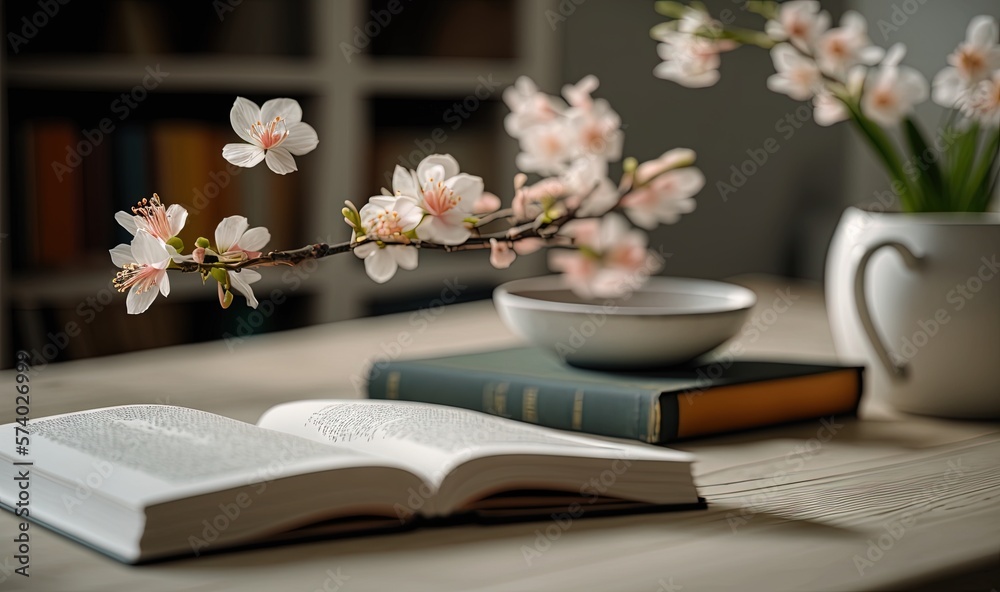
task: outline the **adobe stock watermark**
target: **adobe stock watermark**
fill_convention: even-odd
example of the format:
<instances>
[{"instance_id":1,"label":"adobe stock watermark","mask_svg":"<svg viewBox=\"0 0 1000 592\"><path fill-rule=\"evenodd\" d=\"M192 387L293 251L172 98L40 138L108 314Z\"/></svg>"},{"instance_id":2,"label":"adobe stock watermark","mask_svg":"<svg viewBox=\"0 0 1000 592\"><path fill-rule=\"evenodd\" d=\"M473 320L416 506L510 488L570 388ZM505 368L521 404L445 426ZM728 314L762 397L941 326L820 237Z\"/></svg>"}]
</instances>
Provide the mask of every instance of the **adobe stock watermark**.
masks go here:
<instances>
[{"instance_id":1,"label":"adobe stock watermark","mask_svg":"<svg viewBox=\"0 0 1000 592\"><path fill-rule=\"evenodd\" d=\"M14 26L21 26L17 31L8 31L7 38L14 56L18 54L23 46L27 45L29 41L35 38L43 28L47 26L59 13L62 7L68 4L71 0L39 0L36 5L39 9L28 15L24 15Z\"/></svg>"},{"instance_id":2,"label":"adobe stock watermark","mask_svg":"<svg viewBox=\"0 0 1000 592\"><path fill-rule=\"evenodd\" d=\"M726 370L734 364L737 358L743 355L747 347L755 343L777 323L780 317L789 311L800 298L800 295L792 292L791 286L774 290L775 296L768 307L755 313L743 326L739 334L740 338L732 341L716 357L710 364L697 368L696 373L696 386L684 392L685 401L690 404L699 396L714 385L716 380L722 377Z\"/></svg>"},{"instance_id":3,"label":"adobe stock watermark","mask_svg":"<svg viewBox=\"0 0 1000 592\"><path fill-rule=\"evenodd\" d=\"M820 420L821 425L814 436L803 443L797 445L784 456L777 469L761 480L767 485L749 497L742 500L740 510L726 513L726 520L734 534L756 516L768 510L770 500L781 497L780 487L788 482L791 474L801 470L809 460L819 454L825 444L830 441L844 428L844 424L837 423L836 418L832 416Z\"/></svg>"},{"instance_id":4,"label":"adobe stock watermark","mask_svg":"<svg viewBox=\"0 0 1000 592\"><path fill-rule=\"evenodd\" d=\"M586 511L586 505L593 504L603 495L613 487L621 475L625 474L632 465L632 461L621 455L612 461L609 468L602 471L580 486L579 491L580 495L586 499L583 503L575 502L568 505L565 512L554 513L550 515L551 523L544 528L536 528L534 532L534 542L530 545L522 545L520 549L522 557L529 567L558 541L564 533L571 529L575 520L583 516Z\"/></svg>"},{"instance_id":5,"label":"adobe stock watermark","mask_svg":"<svg viewBox=\"0 0 1000 592\"><path fill-rule=\"evenodd\" d=\"M341 566L334 569L327 569L325 573L325 577L320 586L316 588L311 592L339 592L352 577L341 573Z\"/></svg>"},{"instance_id":6,"label":"adobe stock watermark","mask_svg":"<svg viewBox=\"0 0 1000 592\"><path fill-rule=\"evenodd\" d=\"M917 524L917 518L912 512L906 511L898 519L894 518L884 522L879 532L868 538L864 553L857 553L853 556L852 560L859 577L863 577L866 570L870 569L888 554L904 536L910 530ZM949 490L950 486L958 479L966 474L966 468L961 466L961 458L948 460L945 471L941 479L936 480L929 489L922 489L924 498L908 505L911 507L918 504L933 502Z\"/></svg>"},{"instance_id":7,"label":"adobe stock watermark","mask_svg":"<svg viewBox=\"0 0 1000 592\"><path fill-rule=\"evenodd\" d=\"M922 348L926 346L952 319L952 315L961 311L977 296L987 282L1000 275L1000 261L995 253L991 257L981 256L979 268L963 282L957 284L945 294L945 300L951 308L941 307L928 317L916 320L916 327L911 334L900 338L900 344L896 351L891 354L897 364L902 364L916 357Z\"/></svg>"},{"instance_id":8,"label":"adobe stock watermark","mask_svg":"<svg viewBox=\"0 0 1000 592\"><path fill-rule=\"evenodd\" d=\"M556 31L559 25L567 21L569 17L573 15L578 7L586 2L586 0L560 0L555 10L548 9L544 12L544 16L552 31Z\"/></svg>"},{"instance_id":9,"label":"adobe stock watermark","mask_svg":"<svg viewBox=\"0 0 1000 592\"><path fill-rule=\"evenodd\" d=\"M321 266L321 262L313 258L308 258L284 271L281 276L282 287L273 288L266 296L259 297L257 309L249 309L237 317L235 333L224 332L221 337L228 350L232 353L236 352L236 347L243 344L258 331L275 312L277 308L287 302L289 295L298 291ZM326 237L321 243L332 244L331 237Z\"/></svg>"},{"instance_id":10,"label":"adobe stock watermark","mask_svg":"<svg viewBox=\"0 0 1000 592\"><path fill-rule=\"evenodd\" d=\"M221 193L227 187L246 169L228 162L224 169L210 172L208 176L208 181L201 187L192 187L191 199L190 203L177 202L188 211L188 216L199 216Z\"/></svg>"},{"instance_id":11,"label":"adobe stock watermark","mask_svg":"<svg viewBox=\"0 0 1000 592\"><path fill-rule=\"evenodd\" d=\"M353 28L354 35L351 44L341 41L339 47L347 63L351 63L354 55L359 54L390 25L395 17L402 13L405 7L403 0L389 0L384 9L374 10L369 11L371 18L361 26L357 26ZM406 0L407 4L413 0Z\"/></svg>"},{"instance_id":12,"label":"adobe stock watermark","mask_svg":"<svg viewBox=\"0 0 1000 592\"><path fill-rule=\"evenodd\" d=\"M454 467L461 466L467 461L479 457L479 449L485 444L500 442L509 442L510 434L507 427L492 421L480 421L474 430L465 432L460 436L462 450L454 454L448 466L440 466L430 475L429 479L417 487L409 487L406 492L408 496L405 505L396 501L393 507L395 513L402 526L412 519L429 500L437 494L428 483L441 483Z\"/></svg>"},{"instance_id":13,"label":"adobe stock watermark","mask_svg":"<svg viewBox=\"0 0 1000 592\"><path fill-rule=\"evenodd\" d=\"M455 101L451 106L442 113L442 123L447 125L448 130L455 133L475 113L480 109L483 103L494 95L501 84L493 79L493 73L481 75L476 78L476 86L472 92L459 101ZM397 164L407 169L416 169L417 165L427 156L440 152L439 147L450 139L444 126L439 126L431 131L426 137L414 140L415 149L407 155L400 154L397 158ZM393 171L387 171L384 175L386 187L392 187Z\"/></svg>"},{"instance_id":14,"label":"adobe stock watermark","mask_svg":"<svg viewBox=\"0 0 1000 592\"><path fill-rule=\"evenodd\" d=\"M243 0L213 0L212 5L220 22L223 22L228 14L234 12L236 8L242 4Z\"/></svg>"},{"instance_id":15,"label":"adobe stock watermark","mask_svg":"<svg viewBox=\"0 0 1000 592\"><path fill-rule=\"evenodd\" d=\"M146 67L140 84L134 85L129 92L123 93L109 104L109 108L112 114L117 115L116 120L109 116L102 118L94 128L81 130L82 139L75 146L69 145L65 147L66 155L63 161L52 161L51 167L58 181L62 182L65 174L70 173L81 165L84 158L90 155L116 128L116 123L124 120L146 99L149 93L157 88L170 73L161 70L160 64Z\"/></svg>"},{"instance_id":16,"label":"adobe stock watermark","mask_svg":"<svg viewBox=\"0 0 1000 592\"><path fill-rule=\"evenodd\" d=\"M30 575L25 568L25 566L20 564L16 557L12 555L6 555L0 563L0 584L2 584L8 580L11 576L16 575L24 577L27 573L29 578Z\"/></svg>"},{"instance_id":17,"label":"adobe stock watermark","mask_svg":"<svg viewBox=\"0 0 1000 592\"><path fill-rule=\"evenodd\" d=\"M910 18L916 14L923 5L927 3L927 0L905 0L892 4L890 14L888 19L880 19L875 23L882 37L882 42L889 42L891 35L896 33L908 22Z\"/></svg>"},{"instance_id":18,"label":"adobe stock watermark","mask_svg":"<svg viewBox=\"0 0 1000 592\"><path fill-rule=\"evenodd\" d=\"M470 286L460 283L458 277L446 279L439 294L426 305L411 313L408 319L409 329L400 331L394 338L382 342L378 345L379 353L359 372L352 375L351 382L358 394L364 396L367 392L368 380L377 378L397 358L414 343L415 338L424 333L444 312L447 305L455 303Z\"/></svg>"},{"instance_id":19,"label":"adobe stock watermark","mask_svg":"<svg viewBox=\"0 0 1000 592\"><path fill-rule=\"evenodd\" d=\"M772 156L780 150L781 146L778 139L774 137L767 137L759 146L747 148L745 152L748 157L742 162L730 165L728 183L724 180L716 180L716 188L724 203L741 188L769 162ZM799 105L796 109L775 121L774 129L780 136L781 140L786 141L790 140L807 122L812 120L813 112L808 105Z\"/></svg>"},{"instance_id":20,"label":"adobe stock watermark","mask_svg":"<svg viewBox=\"0 0 1000 592\"><path fill-rule=\"evenodd\" d=\"M114 473L116 468L127 455L135 456L141 454L141 449L148 446L153 436L153 432L129 430L122 432L128 434L128 439L107 452L110 458L96 458L90 462L90 469L86 475L81 478L74 479L72 493L63 493L60 499L67 514L72 515L85 504L103 487L106 482ZM157 398L154 404L169 404L169 396L165 401Z\"/></svg>"},{"instance_id":21,"label":"adobe stock watermark","mask_svg":"<svg viewBox=\"0 0 1000 592\"><path fill-rule=\"evenodd\" d=\"M959 129L945 128L936 133L930 145L921 154L909 156L903 163L903 174L911 181L915 181L926 171L940 160L942 154L956 142L963 134ZM892 180L888 189L876 190L873 193L874 200L858 208L862 216L859 220L847 228L848 236L855 237L872 223L874 214L890 211L898 204L900 197L906 188L901 180Z\"/></svg>"},{"instance_id":22,"label":"adobe stock watermark","mask_svg":"<svg viewBox=\"0 0 1000 592\"><path fill-rule=\"evenodd\" d=\"M568 337L554 344L554 349L557 354L563 357L574 354L584 347L588 340L598 333L607 321L608 315L615 313L632 298L633 294L645 284L654 273L658 270L665 260L673 256L659 245L655 256L637 270L623 278L617 288L623 293L622 297L605 299L601 304L599 311L588 314L585 319L570 327Z\"/></svg>"},{"instance_id":23,"label":"adobe stock watermark","mask_svg":"<svg viewBox=\"0 0 1000 592\"><path fill-rule=\"evenodd\" d=\"M668 579L660 578L657 582L657 587L655 592L681 592L684 588L682 585L675 583L673 577L666 578Z\"/></svg>"},{"instance_id":24,"label":"adobe stock watermark","mask_svg":"<svg viewBox=\"0 0 1000 592\"><path fill-rule=\"evenodd\" d=\"M244 511L253 505L254 501L266 492L269 484L279 477L286 467L297 462L297 458L289 451L282 451L279 456L266 465L260 468L247 479L246 487L242 488L229 499L217 505L218 512L214 515L201 521L202 530L199 534L189 534L188 543L195 556L200 556L203 551L209 547L243 515ZM250 492L245 490L252 487Z\"/></svg>"},{"instance_id":25,"label":"adobe stock watermark","mask_svg":"<svg viewBox=\"0 0 1000 592\"><path fill-rule=\"evenodd\" d=\"M37 347L24 348L31 356L32 373L38 372L45 369L48 363L54 361L62 351L67 349L72 341L83 333L83 327L94 322L105 309L114 302L116 291L110 279L107 285L92 295L88 295L79 302L74 310L79 320L69 320L59 330L46 332L44 343Z\"/></svg>"}]
</instances>

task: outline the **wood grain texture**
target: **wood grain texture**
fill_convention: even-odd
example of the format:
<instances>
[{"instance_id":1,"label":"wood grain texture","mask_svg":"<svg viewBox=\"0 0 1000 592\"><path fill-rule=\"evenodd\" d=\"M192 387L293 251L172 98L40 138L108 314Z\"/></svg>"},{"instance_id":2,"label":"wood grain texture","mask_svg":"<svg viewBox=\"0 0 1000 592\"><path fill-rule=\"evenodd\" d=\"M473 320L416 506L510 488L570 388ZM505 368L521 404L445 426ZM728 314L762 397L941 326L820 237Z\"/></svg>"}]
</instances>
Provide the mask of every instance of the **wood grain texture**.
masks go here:
<instances>
[{"instance_id":1,"label":"wood grain texture","mask_svg":"<svg viewBox=\"0 0 1000 592\"><path fill-rule=\"evenodd\" d=\"M336 590L359 590L632 590L653 592L707 590L821 590L1000 589L1000 429L996 423L959 422L901 415L875 405L863 407L862 419L835 418L687 442L675 447L697 453L696 480L710 510L683 513L433 529L271 548L137 567L124 566L41 528L32 528L31 580L5 574L2 562L13 554L14 516L0 513L0 590L184 590ZM357 377L366 375L366 361L385 354L406 333L402 355L432 355L517 344L487 302L442 308L427 324L415 323L409 314L359 320L234 342L217 342L47 366L32 374L32 408L34 417L107 405L158 402L195 407L252 422L273 403L307 398L359 396ZM755 339L743 336L749 357L832 361L833 353L820 293L815 287L761 278L742 278L762 296L756 315L766 311L775 290L791 288L801 298ZM12 397L0 401L3 422L13 417ZM0 384L13 384L13 373L3 372Z\"/></svg>"}]
</instances>

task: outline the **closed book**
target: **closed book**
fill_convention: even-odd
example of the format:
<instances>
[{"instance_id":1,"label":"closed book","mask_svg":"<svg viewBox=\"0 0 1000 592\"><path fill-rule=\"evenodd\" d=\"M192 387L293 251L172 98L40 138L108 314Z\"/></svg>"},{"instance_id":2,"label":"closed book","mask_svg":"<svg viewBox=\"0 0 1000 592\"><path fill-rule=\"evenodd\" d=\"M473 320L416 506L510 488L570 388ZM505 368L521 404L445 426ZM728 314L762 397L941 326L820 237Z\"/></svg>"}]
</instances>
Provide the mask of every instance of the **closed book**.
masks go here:
<instances>
[{"instance_id":1,"label":"closed book","mask_svg":"<svg viewBox=\"0 0 1000 592\"><path fill-rule=\"evenodd\" d=\"M632 372L595 371L571 366L546 351L529 347L413 360L396 360L373 365L368 376L368 397L375 399L393 399L451 405L554 428L659 443L821 417L856 414L862 391L863 368L857 367L761 361L720 361L656 371Z\"/></svg>"}]
</instances>

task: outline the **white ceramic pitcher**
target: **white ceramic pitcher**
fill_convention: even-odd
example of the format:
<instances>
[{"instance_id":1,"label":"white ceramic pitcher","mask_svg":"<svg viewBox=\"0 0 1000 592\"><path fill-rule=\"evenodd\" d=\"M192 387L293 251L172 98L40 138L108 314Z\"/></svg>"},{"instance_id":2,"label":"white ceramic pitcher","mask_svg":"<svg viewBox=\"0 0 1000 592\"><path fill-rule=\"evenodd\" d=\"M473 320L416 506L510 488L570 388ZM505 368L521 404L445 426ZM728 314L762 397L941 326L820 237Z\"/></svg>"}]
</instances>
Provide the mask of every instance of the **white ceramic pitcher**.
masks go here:
<instances>
[{"instance_id":1,"label":"white ceramic pitcher","mask_svg":"<svg viewBox=\"0 0 1000 592\"><path fill-rule=\"evenodd\" d=\"M868 397L883 400L902 411L955 418L1000 418L1000 214L928 213L873 213L849 207L842 216L827 257L826 296L829 317L837 354L843 361L867 365Z\"/></svg>"}]
</instances>

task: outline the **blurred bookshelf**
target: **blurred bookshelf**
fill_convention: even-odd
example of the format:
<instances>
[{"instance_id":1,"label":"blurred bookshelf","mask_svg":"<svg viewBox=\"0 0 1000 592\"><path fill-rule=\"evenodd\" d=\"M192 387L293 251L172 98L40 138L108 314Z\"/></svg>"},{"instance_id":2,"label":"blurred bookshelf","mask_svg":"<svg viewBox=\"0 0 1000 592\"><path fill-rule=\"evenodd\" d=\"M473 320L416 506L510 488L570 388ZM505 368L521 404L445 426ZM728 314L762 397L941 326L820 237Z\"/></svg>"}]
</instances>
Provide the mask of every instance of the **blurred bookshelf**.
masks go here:
<instances>
[{"instance_id":1,"label":"blurred bookshelf","mask_svg":"<svg viewBox=\"0 0 1000 592\"><path fill-rule=\"evenodd\" d=\"M11 367L15 348L37 352L48 362L223 338L253 321L253 334L425 306L441 292L459 286L459 300L486 297L496 283L545 270L537 255L500 274L490 269L484 253L422 253L418 272L402 272L382 287L366 278L361 260L348 256L333 257L308 268L266 270L254 289L262 303L272 295L282 302L266 315L253 313L239 297L228 312L220 315L215 290L193 275L171 274L171 297L159 299L144 315L126 316L123 296L110 289L114 271L106 250L130 238L113 220L113 214L156 192L167 202L184 204L191 212L182 237L210 236L224 216L241 214L272 232L269 248L292 248L317 241L336 242L350 238L339 212L345 198L360 204L387 184L396 163L414 167L426 153L453 152L467 172L483 176L487 189L509 199L516 144L504 135L501 91L522 73L557 91L559 43L545 16L556 0L354 0L333 2L325 0L96 0L85 3L52 3L56 13L40 17L38 0L7 0L0 11L4 32L34 33L6 43L0 60L0 194L0 324L2 367ZM271 173L263 163L252 169L236 169L221 158L222 145L239 140L226 117L236 95L261 103L278 95L296 98L321 139L318 149L296 159L300 171L283 177Z\"/></svg>"}]
</instances>

